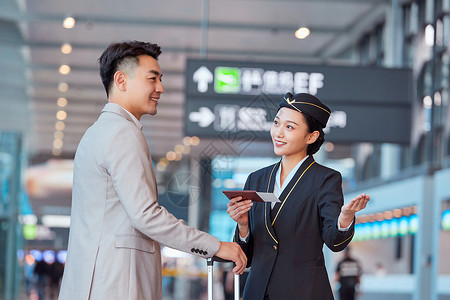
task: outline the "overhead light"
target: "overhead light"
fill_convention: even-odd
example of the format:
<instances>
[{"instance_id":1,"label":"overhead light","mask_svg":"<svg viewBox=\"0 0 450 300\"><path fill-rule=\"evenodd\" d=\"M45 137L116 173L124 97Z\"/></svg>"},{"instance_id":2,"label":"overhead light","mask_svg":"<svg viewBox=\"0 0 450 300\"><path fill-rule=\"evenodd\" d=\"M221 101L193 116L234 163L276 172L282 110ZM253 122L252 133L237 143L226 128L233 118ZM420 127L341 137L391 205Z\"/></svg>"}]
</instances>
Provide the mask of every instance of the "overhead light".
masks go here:
<instances>
[{"instance_id":1,"label":"overhead light","mask_svg":"<svg viewBox=\"0 0 450 300\"><path fill-rule=\"evenodd\" d=\"M64 111L61 110L57 112L56 117L59 120L65 120L67 117L67 113Z\"/></svg>"},{"instance_id":2,"label":"overhead light","mask_svg":"<svg viewBox=\"0 0 450 300\"><path fill-rule=\"evenodd\" d=\"M191 139L192 141L191 137L184 137L183 140L183 144L187 146L191 145Z\"/></svg>"},{"instance_id":3,"label":"overhead light","mask_svg":"<svg viewBox=\"0 0 450 300\"><path fill-rule=\"evenodd\" d=\"M75 22L76 23L74 18L72 17L68 17L64 19L63 23L63 27L69 29L73 28L75 26Z\"/></svg>"},{"instance_id":4,"label":"overhead light","mask_svg":"<svg viewBox=\"0 0 450 300\"><path fill-rule=\"evenodd\" d=\"M64 43L61 47L60 51L64 54L70 54L72 51L72 46L68 43Z\"/></svg>"},{"instance_id":5,"label":"overhead light","mask_svg":"<svg viewBox=\"0 0 450 300\"><path fill-rule=\"evenodd\" d=\"M156 166L157 170L159 171L163 171L165 170L167 165L161 162L158 162Z\"/></svg>"},{"instance_id":6,"label":"overhead light","mask_svg":"<svg viewBox=\"0 0 450 300\"><path fill-rule=\"evenodd\" d=\"M66 106L68 102L66 98L62 97L60 97L59 99L58 97L57 104L60 107L64 107Z\"/></svg>"},{"instance_id":7,"label":"overhead light","mask_svg":"<svg viewBox=\"0 0 450 300\"><path fill-rule=\"evenodd\" d=\"M432 47L434 44L434 27L430 24L426 26L425 31L425 41L426 45Z\"/></svg>"},{"instance_id":8,"label":"overhead light","mask_svg":"<svg viewBox=\"0 0 450 300\"><path fill-rule=\"evenodd\" d=\"M172 161L176 159L177 157L176 153L173 151L169 151L168 153L167 151L166 158L167 160Z\"/></svg>"},{"instance_id":9,"label":"overhead light","mask_svg":"<svg viewBox=\"0 0 450 300\"><path fill-rule=\"evenodd\" d=\"M55 139L63 139L64 135L65 134L61 131L55 131L54 136Z\"/></svg>"},{"instance_id":10,"label":"overhead light","mask_svg":"<svg viewBox=\"0 0 450 300\"><path fill-rule=\"evenodd\" d=\"M66 65L64 64L60 66L59 69L59 73L63 75L66 75L70 73L71 69L69 65Z\"/></svg>"},{"instance_id":11,"label":"overhead light","mask_svg":"<svg viewBox=\"0 0 450 300\"><path fill-rule=\"evenodd\" d=\"M60 130L60 131L65 129L65 123L62 121L57 121L55 124L55 128L56 130Z\"/></svg>"},{"instance_id":12,"label":"overhead light","mask_svg":"<svg viewBox=\"0 0 450 300\"><path fill-rule=\"evenodd\" d=\"M444 38L444 25L442 20L440 19L439 18L436 22L436 43L438 47L442 47L443 46Z\"/></svg>"},{"instance_id":13,"label":"overhead light","mask_svg":"<svg viewBox=\"0 0 450 300\"><path fill-rule=\"evenodd\" d=\"M426 109L431 109L432 105L432 101L433 102L430 96L428 96L428 95L424 97L423 100L423 107Z\"/></svg>"},{"instance_id":14,"label":"overhead light","mask_svg":"<svg viewBox=\"0 0 450 300\"><path fill-rule=\"evenodd\" d=\"M304 39L310 35L310 29L309 29L305 27L302 27L298 29L295 33L295 37L299 39Z\"/></svg>"},{"instance_id":15,"label":"overhead light","mask_svg":"<svg viewBox=\"0 0 450 300\"><path fill-rule=\"evenodd\" d=\"M193 136L192 138L191 136L191 143L194 147L195 146L199 145L200 141L200 140L197 136Z\"/></svg>"},{"instance_id":16,"label":"overhead light","mask_svg":"<svg viewBox=\"0 0 450 300\"><path fill-rule=\"evenodd\" d=\"M441 94L439 91L435 93L434 96L434 104L437 106L441 106L442 100Z\"/></svg>"},{"instance_id":17,"label":"overhead light","mask_svg":"<svg viewBox=\"0 0 450 300\"><path fill-rule=\"evenodd\" d=\"M62 148L63 144L63 143L62 139L60 139L56 138L58 139L54 139L53 143L53 147L57 149L58 149Z\"/></svg>"},{"instance_id":18,"label":"overhead light","mask_svg":"<svg viewBox=\"0 0 450 300\"><path fill-rule=\"evenodd\" d=\"M67 83L61 82L63 83L59 83L58 88L59 91L62 92L67 92L69 88L69 85Z\"/></svg>"}]
</instances>

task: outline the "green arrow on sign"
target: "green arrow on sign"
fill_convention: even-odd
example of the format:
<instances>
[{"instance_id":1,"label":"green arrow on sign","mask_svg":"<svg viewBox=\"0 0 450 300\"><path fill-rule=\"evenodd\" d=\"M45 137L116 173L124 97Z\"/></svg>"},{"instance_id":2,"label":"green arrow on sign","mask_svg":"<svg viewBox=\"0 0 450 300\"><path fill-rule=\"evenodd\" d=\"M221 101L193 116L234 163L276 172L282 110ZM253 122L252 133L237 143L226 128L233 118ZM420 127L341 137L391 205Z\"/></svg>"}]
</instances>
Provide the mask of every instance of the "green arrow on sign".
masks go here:
<instances>
[{"instance_id":1,"label":"green arrow on sign","mask_svg":"<svg viewBox=\"0 0 450 300\"><path fill-rule=\"evenodd\" d=\"M32 240L36 238L37 234L37 226L32 224L24 224L23 227L23 234L24 238L28 240Z\"/></svg>"},{"instance_id":2,"label":"green arrow on sign","mask_svg":"<svg viewBox=\"0 0 450 300\"><path fill-rule=\"evenodd\" d=\"M215 79L214 88L216 93L239 93L240 89L240 72L239 68L221 67L215 67Z\"/></svg>"}]
</instances>

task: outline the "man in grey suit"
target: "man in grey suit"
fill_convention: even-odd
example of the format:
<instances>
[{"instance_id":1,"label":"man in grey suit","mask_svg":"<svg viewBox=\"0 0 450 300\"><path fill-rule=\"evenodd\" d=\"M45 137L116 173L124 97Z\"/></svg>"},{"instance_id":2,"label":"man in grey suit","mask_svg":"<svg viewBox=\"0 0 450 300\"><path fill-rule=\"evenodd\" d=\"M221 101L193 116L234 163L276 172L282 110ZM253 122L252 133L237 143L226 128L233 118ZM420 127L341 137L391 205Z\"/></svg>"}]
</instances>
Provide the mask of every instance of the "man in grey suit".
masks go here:
<instances>
[{"instance_id":1,"label":"man in grey suit","mask_svg":"<svg viewBox=\"0 0 450 300\"><path fill-rule=\"evenodd\" d=\"M59 300L110 299L140 299L144 300L161 299L161 264L160 243L176 249L206 258L216 256L235 261L234 273L243 273L248 259L236 243L220 242L217 238L189 226L169 213L164 207L159 206L157 188L151 157L139 119L146 114L155 115L160 96L164 91L161 80L162 74L157 58L161 52L159 45L135 41L110 44L100 58L100 74L109 100L97 121L88 129L80 142L75 156L72 203L72 216L66 265Z\"/></svg>"}]
</instances>

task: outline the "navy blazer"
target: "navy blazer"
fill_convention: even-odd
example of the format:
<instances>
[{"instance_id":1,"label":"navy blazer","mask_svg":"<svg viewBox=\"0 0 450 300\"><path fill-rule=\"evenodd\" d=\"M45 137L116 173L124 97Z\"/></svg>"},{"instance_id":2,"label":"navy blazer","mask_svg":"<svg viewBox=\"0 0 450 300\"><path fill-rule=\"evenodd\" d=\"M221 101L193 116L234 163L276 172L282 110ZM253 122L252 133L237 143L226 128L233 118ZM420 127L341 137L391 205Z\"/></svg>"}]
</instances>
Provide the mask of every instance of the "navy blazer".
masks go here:
<instances>
[{"instance_id":1,"label":"navy blazer","mask_svg":"<svg viewBox=\"0 0 450 300\"><path fill-rule=\"evenodd\" d=\"M235 234L235 239L240 245L248 257L248 264L251 268L246 283L243 296L243 300L262 300L267 293L271 300L287 300L292 299L319 300L334 299L325 266L322 249L324 243L333 251L341 251L350 243L354 232L354 222L348 231L340 232L337 228L337 220L343 205L342 178L339 172L316 163L311 155L302 164L279 198L284 203L275 207L274 215L272 219L270 204L255 202L249 213L249 224L250 234L247 243L241 242L237 228ZM265 192L273 192L276 174L281 162L251 173L248 177L244 189Z\"/></svg>"}]
</instances>

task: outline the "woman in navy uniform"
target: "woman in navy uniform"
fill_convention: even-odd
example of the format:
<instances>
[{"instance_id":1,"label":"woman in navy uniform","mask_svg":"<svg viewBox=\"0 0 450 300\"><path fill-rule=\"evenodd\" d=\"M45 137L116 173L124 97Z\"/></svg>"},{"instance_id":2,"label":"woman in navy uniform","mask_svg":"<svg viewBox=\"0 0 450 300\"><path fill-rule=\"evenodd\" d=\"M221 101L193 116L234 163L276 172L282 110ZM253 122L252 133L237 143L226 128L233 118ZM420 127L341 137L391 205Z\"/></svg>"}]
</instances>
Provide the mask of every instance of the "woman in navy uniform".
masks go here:
<instances>
[{"instance_id":1,"label":"woman in navy uniform","mask_svg":"<svg viewBox=\"0 0 450 300\"><path fill-rule=\"evenodd\" d=\"M248 264L251 268L246 283L243 296L243 300L287 300L291 299L320 300L334 299L325 266L322 249L324 243L333 251L341 251L349 244L353 236L355 213L364 208L369 200L369 196L362 194L343 206L342 180L341 173L316 163L312 155L317 152L324 141L324 129L331 113L330 109L314 96L303 93L294 95L287 93L281 103L271 129L274 152L282 158L279 162L249 174L244 189L265 192L272 192L283 202L275 204L254 202L237 197L229 200L227 212L238 223L234 240L239 243L248 257Z\"/></svg>"}]
</instances>

